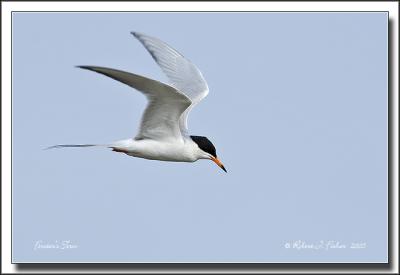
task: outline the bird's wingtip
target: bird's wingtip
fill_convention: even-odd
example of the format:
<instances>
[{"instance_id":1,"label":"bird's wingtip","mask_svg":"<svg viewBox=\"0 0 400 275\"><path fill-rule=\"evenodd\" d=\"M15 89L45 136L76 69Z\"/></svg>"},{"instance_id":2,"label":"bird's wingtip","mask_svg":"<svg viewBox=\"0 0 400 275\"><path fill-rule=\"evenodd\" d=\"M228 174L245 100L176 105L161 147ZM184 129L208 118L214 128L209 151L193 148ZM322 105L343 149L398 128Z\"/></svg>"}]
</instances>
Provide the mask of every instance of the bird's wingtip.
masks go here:
<instances>
[{"instance_id":1,"label":"bird's wingtip","mask_svg":"<svg viewBox=\"0 0 400 275\"><path fill-rule=\"evenodd\" d=\"M97 72L96 68L97 69L101 68L99 67L95 66L79 65L78 65L74 67L82 69L86 70L91 71L93 71Z\"/></svg>"},{"instance_id":2,"label":"bird's wingtip","mask_svg":"<svg viewBox=\"0 0 400 275\"><path fill-rule=\"evenodd\" d=\"M131 31L131 34L136 38L141 41L143 38L143 37L148 36L140 32L135 31Z\"/></svg>"}]
</instances>

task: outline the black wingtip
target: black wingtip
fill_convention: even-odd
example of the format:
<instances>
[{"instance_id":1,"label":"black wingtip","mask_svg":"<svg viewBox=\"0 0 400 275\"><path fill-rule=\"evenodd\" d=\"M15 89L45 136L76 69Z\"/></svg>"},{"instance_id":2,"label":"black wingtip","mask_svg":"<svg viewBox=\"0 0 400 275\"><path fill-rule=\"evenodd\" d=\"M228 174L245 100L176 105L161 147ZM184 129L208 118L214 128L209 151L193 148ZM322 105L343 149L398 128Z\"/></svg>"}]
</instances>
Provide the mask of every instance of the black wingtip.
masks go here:
<instances>
[{"instance_id":1,"label":"black wingtip","mask_svg":"<svg viewBox=\"0 0 400 275\"><path fill-rule=\"evenodd\" d=\"M83 66L79 65L74 67L90 71L91 71L100 73L102 73L97 70L102 68L101 67L93 66Z\"/></svg>"},{"instance_id":2,"label":"black wingtip","mask_svg":"<svg viewBox=\"0 0 400 275\"><path fill-rule=\"evenodd\" d=\"M88 69L89 71L90 67L90 66L77 65L74 67L82 69Z\"/></svg>"},{"instance_id":3,"label":"black wingtip","mask_svg":"<svg viewBox=\"0 0 400 275\"><path fill-rule=\"evenodd\" d=\"M145 36L145 35L139 32L132 31L131 34L137 39L141 42L143 43L143 36Z\"/></svg>"}]
</instances>

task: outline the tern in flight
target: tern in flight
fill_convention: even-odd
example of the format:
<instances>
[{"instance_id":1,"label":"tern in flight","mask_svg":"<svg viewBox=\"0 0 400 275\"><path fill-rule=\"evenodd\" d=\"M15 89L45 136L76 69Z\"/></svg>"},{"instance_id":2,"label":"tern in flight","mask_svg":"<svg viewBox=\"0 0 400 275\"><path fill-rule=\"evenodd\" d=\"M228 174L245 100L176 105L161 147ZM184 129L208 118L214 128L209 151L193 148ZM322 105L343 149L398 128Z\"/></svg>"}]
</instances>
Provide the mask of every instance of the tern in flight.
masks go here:
<instances>
[{"instance_id":1,"label":"tern in flight","mask_svg":"<svg viewBox=\"0 0 400 275\"><path fill-rule=\"evenodd\" d=\"M138 133L135 137L114 142L104 145L92 144L56 145L48 148L79 147L106 146L116 152L124 153L130 156L153 160L181 162L194 162L200 159L210 159L226 172L227 171L217 156L215 147L207 137L189 135L187 123L189 111L207 95L209 90L206 82L198 68L182 55L164 42L156 38L137 32L132 32L133 36L139 40L168 77L170 84L166 84L140 75L109 68L94 66L77 66L81 68L99 73L121 82L141 92L146 96L148 103L142 117Z\"/></svg>"}]
</instances>

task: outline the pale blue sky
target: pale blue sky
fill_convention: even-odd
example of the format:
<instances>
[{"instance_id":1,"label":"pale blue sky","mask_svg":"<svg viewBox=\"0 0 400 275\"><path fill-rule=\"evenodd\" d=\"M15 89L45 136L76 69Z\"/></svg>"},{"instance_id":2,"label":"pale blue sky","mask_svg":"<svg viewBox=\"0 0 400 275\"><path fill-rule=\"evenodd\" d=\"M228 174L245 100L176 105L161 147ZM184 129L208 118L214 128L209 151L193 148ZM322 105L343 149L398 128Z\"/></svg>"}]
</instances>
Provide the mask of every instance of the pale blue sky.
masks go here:
<instances>
[{"instance_id":1,"label":"pale blue sky","mask_svg":"<svg viewBox=\"0 0 400 275\"><path fill-rule=\"evenodd\" d=\"M13 13L13 262L101 262L235 261L250 262L383 262L387 257L387 13ZM191 112L189 127L191 134L208 136L216 146L218 154L228 170L228 175L210 161L191 163L171 163L137 159L103 149L71 149L44 151L43 147L65 143L104 143L134 136L146 101L139 92L104 76L75 68L74 65L97 65L130 71L164 81L165 77L150 56L129 31L139 31L162 39L189 58L200 68L210 87L209 96ZM311 244L333 241L346 245L346 249L302 249L284 248L298 239ZM79 246L74 249L34 249L36 241L49 244L68 240ZM349 249L352 242L367 244L365 249Z\"/></svg>"}]
</instances>

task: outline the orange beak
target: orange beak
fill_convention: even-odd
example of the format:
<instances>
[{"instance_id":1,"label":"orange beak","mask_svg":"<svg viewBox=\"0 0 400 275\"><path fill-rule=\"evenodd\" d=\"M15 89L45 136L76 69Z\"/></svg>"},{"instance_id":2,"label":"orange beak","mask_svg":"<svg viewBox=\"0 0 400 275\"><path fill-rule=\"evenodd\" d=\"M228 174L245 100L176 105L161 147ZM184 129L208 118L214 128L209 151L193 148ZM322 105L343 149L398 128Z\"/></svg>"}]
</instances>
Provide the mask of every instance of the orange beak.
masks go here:
<instances>
[{"instance_id":1,"label":"orange beak","mask_svg":"<svg viewBox=\"0 0 400 275\"><path fill-rule=\"evenodd\" d=\"M211 156L211 160L214 162L222 169L227 173L227 171L224 166L218 158L212 157Z\"/></svg>"}]
</instances>

